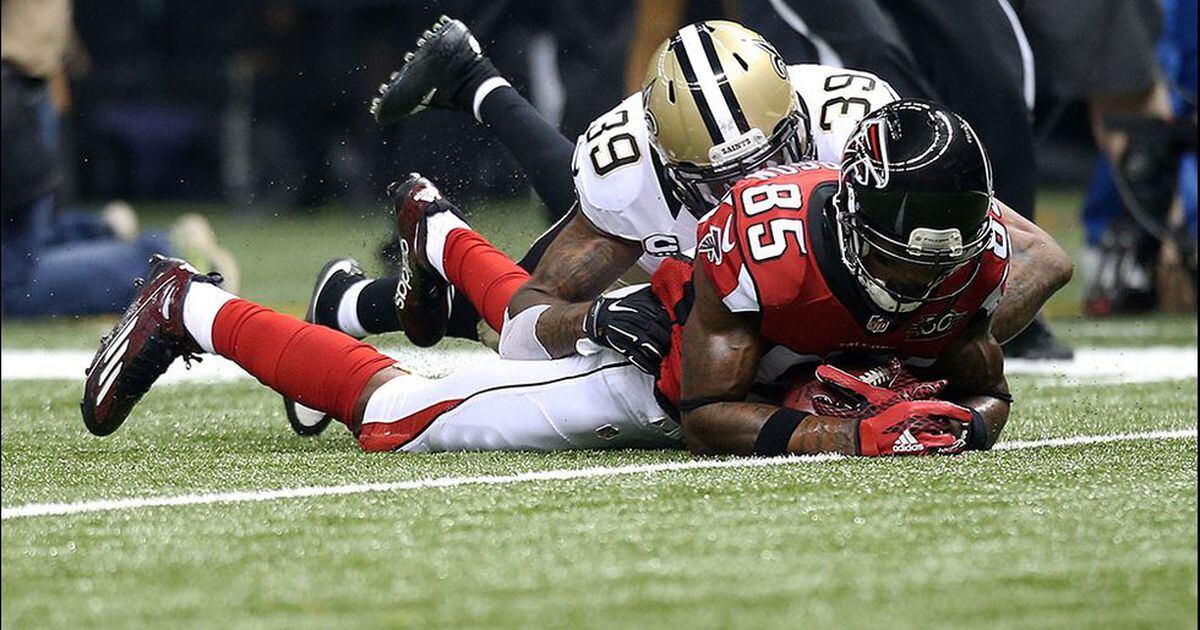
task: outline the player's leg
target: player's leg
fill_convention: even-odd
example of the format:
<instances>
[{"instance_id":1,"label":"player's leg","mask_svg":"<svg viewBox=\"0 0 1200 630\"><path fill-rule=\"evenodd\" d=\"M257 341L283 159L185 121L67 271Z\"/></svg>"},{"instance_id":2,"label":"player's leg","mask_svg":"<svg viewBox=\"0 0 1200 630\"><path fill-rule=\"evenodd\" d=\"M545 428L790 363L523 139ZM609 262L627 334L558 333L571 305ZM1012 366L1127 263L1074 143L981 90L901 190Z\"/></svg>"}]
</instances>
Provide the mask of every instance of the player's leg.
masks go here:
<instances>
[{"instance_id":1,"label":"player's leg","mask_svg":"<svg viewBox=\"0 0 1200 630\"><path fill-rule=\"evenodd\" d=\"M659 410L653 394L653 380L613 352L546 362L497 362L483 365L442 380L427 380L396 369L394 360L342 333L285 316L220 289L218 280L202 275L181 260L155 257L150 274L120 322L103 341L89 369L81 409L87 428L97 436L115 432L141 397L176 358L212 353L228 357L273 390L333 415L349 427L365 450L553 449L652 446L662 447L678 443L679 428Z\"/></svg>"},{"instance_id":2,"label":"player's leg","mask_svg":"<svg viewBox=\"0 0 1200 630\"><path fill-rule=\"evenodd\" d=\"M364 451L402 450L408 452L429 452L475 450L558 450L616 448L679 448L681 436L680 427L663 412L653 396L653 379L614 353L602 353L589 356L576 356L550 361L510 361L497 359L433 380L410 374L396 376L371 388L357 436Z\"/></svg>"},{"instance_id":3,"label":"player's leg","mask_svg":"<svg viewBox=\"0 0 1200 630\"><path fill-rule=\"evenodd\" d=\"M443 198L431 182L414 173L404 182L388 188L395 210L402 255L402 270L396 296L396 306L406 334L418 346L429 346L440 340L448 316L443 295L451 285L465 296L493 329L500 330L508 304L516 290L526 282L530 275L470 227L459 210Z\"/></svg>"},{"instance_id":4,"label":"player's leg","mask_svg":"<svg viewBox=\"0 0 1200 630\"><path fill-rule=\"evenodd\" d=\"M542 117L538 111L510 85L482 52L478 43L463 23L444 16L419 38L415 51L406 54L404 64L380 89L380 95L372 102L372 111L379 123L388 124L429 107L456 109L470 113L482 124L492 131L520 164L538 195L556 217L564 215L574 203L575 197L570 164L574 144Z\"/></svg>"},{"instance_id":5,"label":"player's leg","mask_svg":"<svg viewBox=\"0 0 1200 630\"><path fill-rule=\"evenodd\" d=\"M212 353L231 359L264 384L287 397L327 413L349 424L361 414L360 394L375 374L393 365L395 361L345 334L290 317L241 299L219 287L219 281L201 274L181 260L154 256L149 273L121 320L104 339L88 370L81 410L88 429L96 435L106 435L117 429L141 397L176 358Z\"/></svg>"},{"instance_id":6,"label":"player's leg","mask_svg":"<svg viewBox=\"0 0 1200 630\"><path fill-rule=\"evenodd\" d=\"M435 345L445 334L453 332L452 325L462 326L463 303L476 320L480 312L493 330L500 331L508 304L516 290L527 281L529 274L468 226L460 212L443 199L430 182L413 174L404 182L388 187L394 206L400 243L402 273L391 280L368 280L353 259L334 259L319 274L305 320L335 328L357 338L384 331L367 328L366 321L394 325L390 330L403 330L413 344L423 347ZM315 435L324 430L330 420L329 415L285 397L285 413L293 430L300 435ZM448 307L447 293L452 285L458 290ZM453 313L457 308L459 315L457 323Z\"/></svg>"},{"instance_id":7,"label":"player's leg","mask_svg":"<svg viewBox=\"0 0 1200 630\"><path fill-rule=\"evenodd\" d=\"M473 39L464 25L457 21L441 22L424 37L417 50L382 88L373 110L380 122L391 122L426 107L452 108L470 112L508 148L527 175L535 191L555 216L567 216L576 199L570 167L573 145L501 76L484 56L471 47ZM399 276L370 280L363 278L337 278L329 283L321 301L337 303L338 321L320 321L356 336L398 331L401 325L391 301ZM448 335L475 339L478 316L470 300L458 296L453 303ZM560 220L536 240L517 264L528 273L534 269L545 250L566 221Z\"/></svg>"},{"instance_id":8,"label":"player's leg","mask_svg":"<svg viewBox=\"0 0 1200 630\"><path fill-rule=\"evenodd\" d=\"M310 304L319 304L314 322L359 338L371 335L401 331L403 327L394 302L394 296L401 276L387 276L380 278L368 278L360 270L354 273L337 271L327 279L323 268L310 299ZM486 285L497 279L510 288L508 297L522 283L505 280L530 275L552 241L575 214L572 209L535 240L522 258L515 262L488 243L483 237L472 231L473 237L440 246L443 260L451 260L450 269L466 269L458 275L473 277ZM468 292L457 291L452 298L446 336L479 341L478 326L481 318L476 302ZM471 264L475 259L465 254L472 251L486 253L479 260L491 260L497 264ZM495 317L485 320L492 326Z\"/></svg>"}]
</instances>

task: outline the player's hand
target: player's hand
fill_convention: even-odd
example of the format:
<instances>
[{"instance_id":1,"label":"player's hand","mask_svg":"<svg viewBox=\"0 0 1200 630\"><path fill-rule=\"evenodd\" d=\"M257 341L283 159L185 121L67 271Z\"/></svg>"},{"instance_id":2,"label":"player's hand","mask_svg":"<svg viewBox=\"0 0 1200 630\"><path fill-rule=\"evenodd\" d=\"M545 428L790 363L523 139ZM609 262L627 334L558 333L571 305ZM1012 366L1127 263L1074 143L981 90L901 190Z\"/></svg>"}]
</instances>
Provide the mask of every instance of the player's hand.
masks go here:
<instances>
[{"instance_id":1,"label":"player's hand","mask_svg":"<svg viewBox=\"0 0 1200 630\"><path fill-rule=\"evenodd\" d=\"M962 453L967 447L967 433L975 412L963 406L940 400L901 401L880 412L859 422L859 453L864 456L920 455L942 454L947 455Z\"/></svg>"},{"instance_id":2,"label":"player's hand","mask_svg":"<svg viewBox=\"0 0 1200 630\"><path fill-rule=\"evenodd\" d=\"M863 419L876 415L900 402L933 398L947 386L948 380L921 381L904 374L901 362L893 357L881 368L884 372L875 375L877 382L888 383L889 387L873 385L841 369L828 364L820 365L816 371L816 377L833 395L817 394L812 397L813 408L819 415L857 419Z\"/></svg>"},{"instance_id":3,"label":"player's hand","mask_svg":"<svg viewBox=\"0 0 1200 630\"><path fill-rule=\"evenodd\" d=\"M635 285L604 294L594 301L584 320L583 326L585 335L593 341L620 353L641 370L649 374L657 374L662 360L670 350L671 326L669 315L659 301L653 294L649 285Z\"/></svg>"}]
</instances>

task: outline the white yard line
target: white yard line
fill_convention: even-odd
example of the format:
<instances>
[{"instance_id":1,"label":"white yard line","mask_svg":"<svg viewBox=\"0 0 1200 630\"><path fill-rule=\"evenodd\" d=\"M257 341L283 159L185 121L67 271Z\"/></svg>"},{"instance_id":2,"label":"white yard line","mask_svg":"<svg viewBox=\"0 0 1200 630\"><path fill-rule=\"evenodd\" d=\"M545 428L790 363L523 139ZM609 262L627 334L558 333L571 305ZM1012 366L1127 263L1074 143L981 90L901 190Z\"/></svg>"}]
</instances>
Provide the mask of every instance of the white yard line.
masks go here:
<instances>
[{"instance_id":1,"label":"white yard line","mask_svg":"<svg viewBox=\"0 0 1200 630\"><path fill-rule=\"evenodd\" d=\"M1140 348L1082 348L1077 350L1075 359L1071 361L1037 361L1010 359L1005 361L1005 371L1009 374L1035 375L1047 379L1053 379L1064 385L1104 385L1120 383L1150 382L1197 377L1197 347L1160 346Z\"/></svg>"},{"instance_id":2,"label":"white yard line","mask_svg":"<svg viewBox=\"0 0 1200 630\"><path fill-rule=\"evenodd\" d=\"M816 455L811 456L765 459L740 458L723 460L696 460L655 464L535 471L509 475L450 477L383 483L374 483L194 494L160 497L136 497L123 499L66 503L32 504L2 508L0 520L46 516L58 516L157 507L257 502L287 499L358 494L376 492L392 492L473 485L503 485L526 482L567 480L702 469L747 468L808 464L843 459L838 455ZM1004 442L997 445L995 449L1003 451L1142 440L1196 439L1197 429L1187 429Z\"/></svg>"},{"instance_id":3,"label":"white yard line","mask_svg":"<svg viewBox=\"0 0 1200 630\"><path fill-rule=\"evenodd\" d=\"M1080 348L1071 362L1010 360L1005 365L1008 374L1030 374L1052 379L1056 384L1087 385L1161 381L1197 377L1197 347L1164 346L1141 348ZM76 380L82 382L84 369L92 359L92 352L75 350L5 350L0 356L0 375L4 381L17 380ZM425 376L442 376L454 370L484 361L499 360L496 354L480 346L476 348L462 348L427 350L391 348L383 350L404 365ZM197 382L216 382L251 378L240 367L223 357L209 356L189 370L179 361L163 376L162 383Z\"/></svg>"}]
</instances>

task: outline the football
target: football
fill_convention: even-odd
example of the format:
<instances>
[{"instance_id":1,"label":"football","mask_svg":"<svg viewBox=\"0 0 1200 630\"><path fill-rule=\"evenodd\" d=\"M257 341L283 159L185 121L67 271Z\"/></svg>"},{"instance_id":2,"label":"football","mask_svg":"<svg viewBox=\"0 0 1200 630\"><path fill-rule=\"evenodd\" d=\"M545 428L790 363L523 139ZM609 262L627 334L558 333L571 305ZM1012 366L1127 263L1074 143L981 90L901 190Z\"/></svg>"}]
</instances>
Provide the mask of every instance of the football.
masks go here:
<instances>
[{"instance_id":1,"label":"football","mask_svg":"<svg viewBox=\"0 0 1200 630\"><path fill-rule=\"evenodd\" d=\"M920 379L898 360L892 357L884 357L863 355L841 356L829 360L825 363L836 367L873 386L890 389L915 382ZM819 380L815 373L817 364L803 366L797 370L782 402L783 406L809 413L816 413L813 406L814 397L823 397L835 403L850 406L858 402L850 399L845 393Z\"/></svg>"}]
</instances>

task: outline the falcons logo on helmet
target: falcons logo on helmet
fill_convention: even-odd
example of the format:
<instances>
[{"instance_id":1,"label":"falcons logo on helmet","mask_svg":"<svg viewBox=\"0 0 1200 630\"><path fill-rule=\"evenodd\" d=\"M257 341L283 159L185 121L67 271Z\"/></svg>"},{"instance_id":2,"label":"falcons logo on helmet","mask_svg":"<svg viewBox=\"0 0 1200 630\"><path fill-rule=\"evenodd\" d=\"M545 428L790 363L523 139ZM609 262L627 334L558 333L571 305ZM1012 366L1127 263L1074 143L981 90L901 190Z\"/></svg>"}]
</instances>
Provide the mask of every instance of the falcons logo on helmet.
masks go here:
<instances>
[{"instance_id":1,"label":"falcons logo on helmet","mask_svg":"<svg viewBox=\"0 0 1200 630\"><path fill-rule=\"evenodd\" d=\"M863 120L847 144L843 169L847 173L860 185L881 188L887 187L890 180L890 171L886 135L886 119L882 117Z\"/></svg>"}]
</instances>

